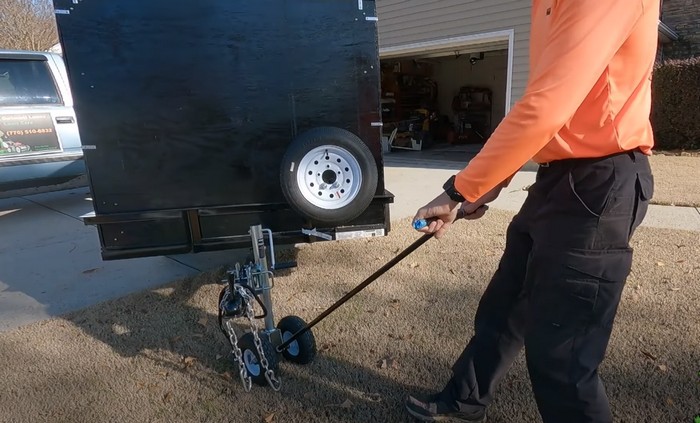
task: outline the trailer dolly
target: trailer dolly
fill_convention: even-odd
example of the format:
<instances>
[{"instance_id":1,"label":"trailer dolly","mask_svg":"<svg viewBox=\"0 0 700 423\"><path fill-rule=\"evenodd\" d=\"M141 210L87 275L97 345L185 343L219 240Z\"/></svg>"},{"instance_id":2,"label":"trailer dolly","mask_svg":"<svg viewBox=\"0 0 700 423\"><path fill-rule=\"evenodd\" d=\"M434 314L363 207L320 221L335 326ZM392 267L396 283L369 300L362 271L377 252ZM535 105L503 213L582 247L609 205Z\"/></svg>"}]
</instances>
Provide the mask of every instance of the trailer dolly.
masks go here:
<instances>
[{"instance_id":1,"label":"trailer dolly","mask_svg":"<svg viewBox=\"0 0 700 423\"><path fill-rule=\"evenodd\" d=\"M250 391L252 384L268 385L277 392L281 387L281 381L277 374L280 353L288 361L298 364L308 364L315 358L317 350L314 337L311 329L343 304L432 238L434 234L425 234L414 242L309 323L297 316L286 316L275 326L270 291L273 287L273 272L267 268L267 249L264 242L263 231L269 234L270 260L273 271L296 266L296 263L276 265L274 258L274 246L271 232L258 225L250 228L251 239L253 246L254 260L241 266L237 263L234 269L227 272L227 278L222 281L226 285L220 293L218 307L218 319L220 328L230 342L235 361L238 366L240 377L246 391ZM234 318L246 318L250 325L250 331L238 338L231 322ZM262 315L254 316L254 303L258 304L262 310ZM425 221L414 222L414 228L419 229L427 225ZM264 329L259 329L255 319L264 319ZM461 212L458 219L465 217Z\"/></svg>"}]
</instances>

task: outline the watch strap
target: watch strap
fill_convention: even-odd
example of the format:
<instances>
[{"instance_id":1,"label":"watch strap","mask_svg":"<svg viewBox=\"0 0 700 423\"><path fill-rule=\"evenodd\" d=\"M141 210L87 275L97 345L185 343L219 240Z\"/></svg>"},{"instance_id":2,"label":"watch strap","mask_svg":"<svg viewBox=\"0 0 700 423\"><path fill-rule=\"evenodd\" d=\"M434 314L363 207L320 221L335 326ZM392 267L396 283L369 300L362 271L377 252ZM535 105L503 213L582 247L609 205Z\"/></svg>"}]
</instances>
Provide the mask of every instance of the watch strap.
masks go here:
<instances>
[{"instance_id":1,"label":"watch strap","mask_svg":"<svg viewBox=\"0 0 700 423\"><path fill-rule=\"evenodd\" d=\"M465 201L465 198L457 190L455 186L456 175L453 175L447 180L443 186L445 192L452 200L456 202L461 203Z\"/></svg>"}]
</instances>

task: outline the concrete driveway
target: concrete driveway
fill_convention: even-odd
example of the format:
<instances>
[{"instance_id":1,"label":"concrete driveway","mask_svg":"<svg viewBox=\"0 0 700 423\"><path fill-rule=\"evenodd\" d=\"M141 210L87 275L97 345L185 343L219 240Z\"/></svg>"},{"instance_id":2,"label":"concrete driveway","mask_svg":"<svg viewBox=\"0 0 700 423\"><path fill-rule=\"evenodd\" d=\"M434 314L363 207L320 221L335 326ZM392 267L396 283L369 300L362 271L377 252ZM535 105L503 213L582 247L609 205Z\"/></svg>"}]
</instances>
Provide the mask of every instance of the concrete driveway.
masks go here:
<instances>
[{"instance_id":1,"label":"concrete driveway","mask_svg":"<svg viewBox=\"0 0 700 423\"><path fill-rule=\"evenodd\" d=\"M84 307L133 292L163 284L231 261L232 251L190 255L132 259L120 261L102 261L96 228L84 225L80 216L93 211L87 187L0 200L0 331L6 330Z\"/></svg>"},{"instance_id":2,"label":"concrete driveway","mask_svg":"<svg viewBox=\"0 0 700 423\"><path fill-rule=\"evenodd\" d=\"M92 211L89 189L85 186L66 190L0 199L0 331L4 331L148 288L154 287L224 265L230 265L240 259L241 251L229 251L102 262L97 232L94 227L84 225L79 216ZM385 180L387 187L396 197L391 210L392 220L413 216L416 210L437 195L443 182L452 174L461 168L471 153L468 147L459 154L441 154L440 150L416 154L412 152L388 154L385 165ZM651 206L644 226L700 231L700 210L689 207ZM526 196L524 188L534 183L535 166L526 166L514 179L510 186L492 206L498 209L516 211Z\"/></svg>"}]
</instances>

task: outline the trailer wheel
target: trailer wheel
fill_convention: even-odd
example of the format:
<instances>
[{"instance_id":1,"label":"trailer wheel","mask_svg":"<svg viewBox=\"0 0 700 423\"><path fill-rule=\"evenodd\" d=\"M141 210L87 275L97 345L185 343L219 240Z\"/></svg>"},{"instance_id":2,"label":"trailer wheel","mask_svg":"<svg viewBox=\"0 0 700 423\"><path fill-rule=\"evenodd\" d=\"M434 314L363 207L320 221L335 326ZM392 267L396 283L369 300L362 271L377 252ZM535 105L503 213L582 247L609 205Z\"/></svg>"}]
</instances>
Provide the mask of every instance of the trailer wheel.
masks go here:
<instances>
[{"instance_id":1,"label":"trailer wheel","mask_svg":"<svg viewBox=\"0 0 700 423\"><path fill-rule=\"evenodd\" d=\"M238 345L242 352L242 357L246 370L254 383L263 386L268 384L265 376L265 371L261 361L261 358L255 345L253 333L248 332L239 339ZM275 349L266 336L260 336L260 340L262 345L262 349L268 362L269 368L278 374L278 358Z\"/></svg>"},{"instance_id":2,"label":"trailer wheel","mask_svg":"<svg viewBox=\"0 0 700 423\"><path fill-rule=\"evenodd\" d=\"M349 131L332 127L320 127L301 134L292 143L282 160L280 173L282 190L288 202L293 209L304 216L318 223L334 226L346 223L354 219L364 212L371 202L376 191L378 180L378 170L373 154L361 139Z\"/></svg>"},{"instance_id":3,"label":"trailer wheel","mask_svg":"<svg viewBox=\"0 0 700 423\"><path fill-rule=\"evenodd\" d=\"M282 353L283 357L290 362L297 364L308 364L315 358L317 350L315 340L313 333L309 330L300 336L289 345ZM298 316L286 316L278 323L277 327L280 331L282 337L282 341L285 342L300 330L306 326L306 322Z\"/></svg>"}]
</instances>

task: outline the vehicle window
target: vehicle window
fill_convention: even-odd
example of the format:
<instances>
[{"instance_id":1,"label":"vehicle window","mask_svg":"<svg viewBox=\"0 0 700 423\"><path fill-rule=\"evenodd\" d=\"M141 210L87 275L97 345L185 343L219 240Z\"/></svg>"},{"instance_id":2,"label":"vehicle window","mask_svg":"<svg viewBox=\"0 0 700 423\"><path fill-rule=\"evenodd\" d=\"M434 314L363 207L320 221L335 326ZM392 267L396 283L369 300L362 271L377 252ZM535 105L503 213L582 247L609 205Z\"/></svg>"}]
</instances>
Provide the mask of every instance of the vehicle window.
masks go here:
<instances>
[{"instance_id":1,"label":"vehicle window","mask_svg":"<svg viewBox=\"0 0 700 423\"><path fill-rule=\"evenodd\" d=\"M16 60L0 59L0 106L9 106L39 104L43 105L50 104L61 104L62 102L47 62L38 60Z\"/></svg>"}]
</instances>

